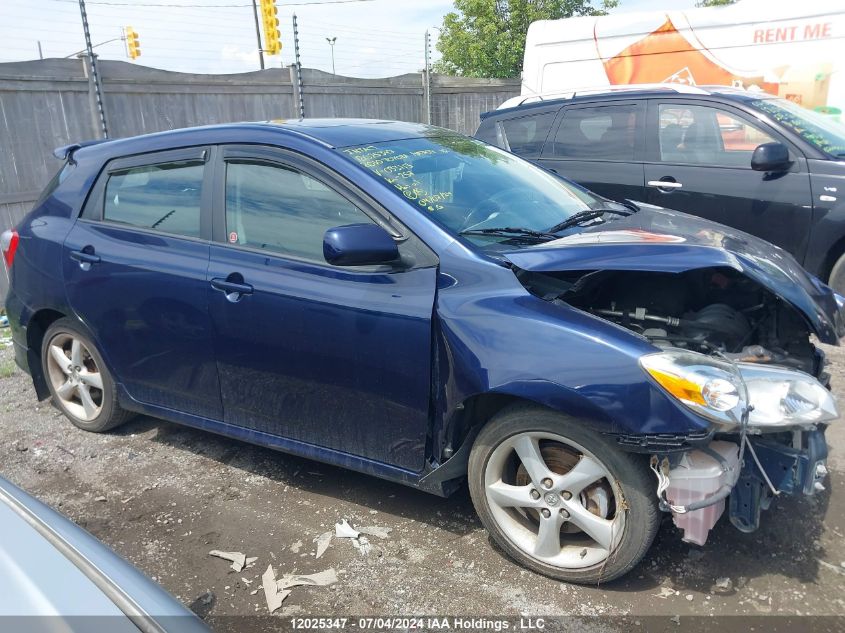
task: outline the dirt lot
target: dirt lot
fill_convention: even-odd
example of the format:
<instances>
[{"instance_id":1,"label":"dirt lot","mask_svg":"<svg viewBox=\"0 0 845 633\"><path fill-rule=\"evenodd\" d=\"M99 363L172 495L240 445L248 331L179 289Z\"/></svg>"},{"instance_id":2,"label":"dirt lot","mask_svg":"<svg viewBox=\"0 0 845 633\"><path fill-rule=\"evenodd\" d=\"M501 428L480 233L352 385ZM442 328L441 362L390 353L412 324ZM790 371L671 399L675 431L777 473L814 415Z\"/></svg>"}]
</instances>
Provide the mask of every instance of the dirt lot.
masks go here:
<instances>
[{"instance_id":1,"label":"dirt lot","mask_svg":"<svg viewBox=\"0 0 845 633\"><path fill-rule=\"evenodd\" d=\"M563 584L524 571L492 546L474 513L466 490L446 500L400 486L149 418L138 418L108 435L94 435L77 430L50 405L36 402L28 377L10 369L11 348L0 349L0 473L75 520L160 583L182 601L200 611L214 628L235 630L239 619L225 616L267 613L259 576L271 562L278 573L312 573L335 567L340 581L331 587L296 587L277 615L456 614L513 616L549 614L655 616L671 630L678 630L671 616L706 615L844 615L845 606L845 423L839 422L827 435L832 446L831 475L826 491L813 498L783 498L764 514L761 531L744 535L722 520L703 549L684 544L668 517L644 563L625 579L596 589ZM365 555L349 542L335 540L320 560L315 559L314 539L344 517L357 526L375 525L393 528L387 539L370 538L372 549ZM240 551L259 560L240 574L230 570L226 561L208 556L211 549ZM845 403L845 351L830 349L835 389ZM719 577L729 577L734 588L726 596L710 589ZM596 623L594 630L617 627Z\"/></svg>"}]
</instances>

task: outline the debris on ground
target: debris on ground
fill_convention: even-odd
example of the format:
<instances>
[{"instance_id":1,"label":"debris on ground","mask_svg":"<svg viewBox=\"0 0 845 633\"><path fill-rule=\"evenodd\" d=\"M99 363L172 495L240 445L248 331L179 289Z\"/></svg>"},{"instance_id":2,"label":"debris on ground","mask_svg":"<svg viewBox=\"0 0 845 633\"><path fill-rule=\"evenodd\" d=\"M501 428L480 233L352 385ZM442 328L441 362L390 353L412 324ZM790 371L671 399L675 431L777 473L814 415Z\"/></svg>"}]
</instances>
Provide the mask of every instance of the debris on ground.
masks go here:
<instances>
[{"instance_id":1,"label":"debris on ground","mask_svg":"<svg viewBox=\"0 0 845 633\"><path fill-rule=\"evenodd\" d=\"M208 554L232 562L231 568L235 571L238 572L242 571L247 563L246 556L240 552L229 552L216 550L212 550ZM253 563L258 558L256 557L251 559Z\"/></svg>"},{"instance_id":2,"label":"debris on ground","mask_svg":"<svg viewBox=\"0 0 845 633\"><path fill-rule=\"evenodd\" d=\"M269 564L267 569L262 576L262 583L269 613L272 613L279 608L284 600L291 592L288 590L279 591L278 588L274 568Z\"/></svg>"},{"instance_id":3,"label":"debris on ground","mask_svg":"<svg viewBox=\"0 0 845 633\"><path fill-rule=\"evenodd\" d=\"M665 599L676 594L675 590L667 587L661 587L658 593L653 595L659 598Z\"/></svg>"},{"instance_id":4,"label":"debris on ground","mask_svg":"<svg viewBox=\"0 0 845 633\"><path fill-rule=\"evenodd\" d=\"M292 553L298 554L303 544L301 540L297 540L297 541L292 544L291 543L290 549Z\"/></svg>"},{"instance_id":5,"label":"debris on ground","mask_svg":"<svg viewBox=\"0 0 845 633\"><path fill-rule=\"evenodd\" d=\"M372 548L370 544L368 539L364 536L359 536L358 538L351 541L353 545L359 552L363 556L368 556Z\"/></svg>"},{"instance_id":6,"label":"debris on ground","mask_svg":"<svg viewBox=\"0 0 845 633\"><path fill-rule=\"evenodd\" d=\"M286 574L280 579L276 580L275 570L270 564L262 577L262 583L269 612L271 613L280 608L283 602L290 594L293 587L302 586L325 586L335 584L338 580L335 568L330 568L324 571L308 575Z\"/></svg>"},{"instance_id":7,"label":"debris on ground","mask_svg":"<svg viewBox=\"0 0 845 633\"><path fill-rule=\"evenodd\" d=\"M104 496L98 496L93 500L96 502L106 502L107 500L108 499Z\"/></svg>"},{"instance_id":8,"label":"debris on ground","mask_svg":"<svg viewBox=\"0 0 845 633\"><path fill-rule=\"evenodd\" d=\"M331 531L320 534L315 540L317 547L316 554L316 558L320 558L325 552L328 548L330 544L334 534Z\"/></svg>"},{"instance_id":9,"label":"debris on ground","mask_svg":"<svg viewBox=\"0 0 845 633\"><path fill-rule=\"evenodd\" d=\"M845 563L841 563L841 567L837 567L837 566L822 560L818 560L819 564L839 574L845 575Z\"/></svg>"},{"instance_id":10,"label":"debris on ground","mask_svg":"<svg viewBox=\"0 0 845 633\"><path fill-rule=\"evenodd\" d=\"M388 527L376 526L369 526L367 527L362 527L358 530L361 534L365 534L370 536L374 536L381 539L385 539L388 538L392 528Z\"/></svg>"},{"instance_id":11,"label":"debris on ground","mask_svg":"<svg viewBox=\"0 0 845 633\"><path fill-rule=\"evenodd\" d=\"M711 593L726 595L732 593L734 588L731 579L727 577L721 577L717 578L714 584L711 588Z\"/></svg>"},{"instance_id":12,"label":"debris on ground","mask_svg":"<svg viewBox=\"0 0 845 633\"><path fill-rule=\"evenodd\" d=\"M347 519L341 519L343 520L335 525L335 537L340 538L351 538L355 539L359 537L360 531L356 530L348 523Z\"/></svg>"},{"instance_id":13,"label":"debris on ground","mask_svg":"<svg viewBox=\"0 0 845 633\"><path fill-rule=\"evenodd\" d=\"M245 560L245 568L249 569L249 568L253 567L255 563L258 559L258 557L247 557Z\"/></svg>"},{"instance_id":14,"label":"debris on ground","mask_svg":"<svg viewBox=\"0 0 845 633\"><path fill-rule=\"evenodd\" d=\"M285 574L281 579L277 581L277 588L282 591L298 586L326 586L336 583L338 580L336 572L334 568L330 568L324 571L308 575Z\"/></svg>"}]
</instances>

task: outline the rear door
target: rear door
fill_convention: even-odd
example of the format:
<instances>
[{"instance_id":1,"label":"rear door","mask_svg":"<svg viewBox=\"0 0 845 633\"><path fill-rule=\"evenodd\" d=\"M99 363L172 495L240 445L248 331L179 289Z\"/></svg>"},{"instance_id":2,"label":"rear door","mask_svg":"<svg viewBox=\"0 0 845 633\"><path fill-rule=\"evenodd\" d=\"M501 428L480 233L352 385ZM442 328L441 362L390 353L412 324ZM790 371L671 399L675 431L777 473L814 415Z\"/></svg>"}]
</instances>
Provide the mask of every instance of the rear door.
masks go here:
<instances>
[{"instance_id":1,"label":"rear door","mask_svg":"<svg viewBox=\"0 0 845 633\"><path fill-rule=\"evenodd\" d=\"M110 162L97 181L81 216L64 242L63 271L69 305L90 330L111 369L132 397L139 401L213 419L221 419L222 411L207 303L206 273L209 259L211 226L209 148L189 149L154 153Z\"/></svg>"},{"instance_id":2,"label":"rear door","mask_svg":"<svg viewBox=\"0 0 845 633\"><path fill-rule=\"evenodd\" d=\"M209 305L214 326L225 419L226 423L416 471L422 469L428 424L432 350L432 317L436 290L437 258L417 237L401 230L362 192L318 164L275 148L223 147L216 180L215 237L208 276ZM339 267L327 264L323 254L323 236L329 228L356 223L377 223L395 234L406 266Z\"/></svg>"},{"instance_id":3,"label":"rear door","mask_svg":"<svg viewBox=\"0 0 845 633\"><path fill-rule=\"evenodd\" d=\"M649 104L648 161L645 166L647 202L700 216L747 232L780 246L802 261L806 252L812 218L812 198L806 160L799 150L762 122L752 119L740 109L712 102L687 99L654 99ZM758 145L773 141L785 143L790 149L793 165L787 172L774 174L751 170L751 155Z\"/></svg>"},{"instance_id":4,"label":"rear door","mask_svg":"<svg viewBox=\"0 0 845 633\"><path fill-rule=\"evenodd\" d=\"M642 201L644 194L643 156L645 133L645 102L633 100L570 106L564 108L554 130L546 142L539 162L542 166L568 178L601 195L616 200L632 199Z\"/></svg>"}]
</instances>

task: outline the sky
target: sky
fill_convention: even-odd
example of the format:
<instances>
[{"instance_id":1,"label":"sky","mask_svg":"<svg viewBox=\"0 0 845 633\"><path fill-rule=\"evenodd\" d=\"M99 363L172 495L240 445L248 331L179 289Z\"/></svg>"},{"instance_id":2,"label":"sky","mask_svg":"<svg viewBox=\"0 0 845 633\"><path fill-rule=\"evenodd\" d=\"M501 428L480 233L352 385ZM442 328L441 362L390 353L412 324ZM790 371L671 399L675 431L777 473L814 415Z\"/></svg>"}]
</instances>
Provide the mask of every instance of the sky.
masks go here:
<instances>
[{"instance_id":1,"label":"sky","mask_svg":"<svg viewBox=\"0 0 845 633\"><path fill-rule=\"evenodd\" d=\"M347 0L331 2L327 0L276 0L283 48L281 55L264 57L267 67L287 66L294 61L292 15L297 14L302 66L332 72L332 49L326 38L334 37L335 70L338 74L362 77L383 77L418 71L424 66L424 35L427 28L431 31L433 59L437 58L434 42L444 14L452 9L452 0ZM87 0L86 5L93 44L120 37L123 26L131 26L138 32L142 54L134 63L175 71L207 73L237 73L260 69L251 0ZM38 59L38 41L45 58L71 56L84 48L78 0L0 0L0 62ZM614 13L641 10L681 9L694 7L694 0L622 0ZM127 60L123 41L117 40L95 48L101 58Z\"/></svg>"}]
</instances>

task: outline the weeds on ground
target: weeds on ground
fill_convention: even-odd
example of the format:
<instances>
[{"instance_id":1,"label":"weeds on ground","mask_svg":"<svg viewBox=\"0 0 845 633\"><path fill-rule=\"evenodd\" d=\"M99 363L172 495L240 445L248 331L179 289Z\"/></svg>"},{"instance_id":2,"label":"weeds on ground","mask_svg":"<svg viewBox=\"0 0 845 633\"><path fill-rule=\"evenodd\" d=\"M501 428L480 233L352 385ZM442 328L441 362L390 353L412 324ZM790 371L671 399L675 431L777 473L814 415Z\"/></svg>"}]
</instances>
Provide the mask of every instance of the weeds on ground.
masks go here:
<instances>
[{"instance_id":1,"label":"weeds on ground","mask_svg":"<svg viewBox=\"0 0 845 633\"><path fill-rule=\"evenodd\" d=\"M0 362L0 379L11 377L16 371L16 366L14 360L10 359L5 361Z\"/></svg>"}]
</instances>

